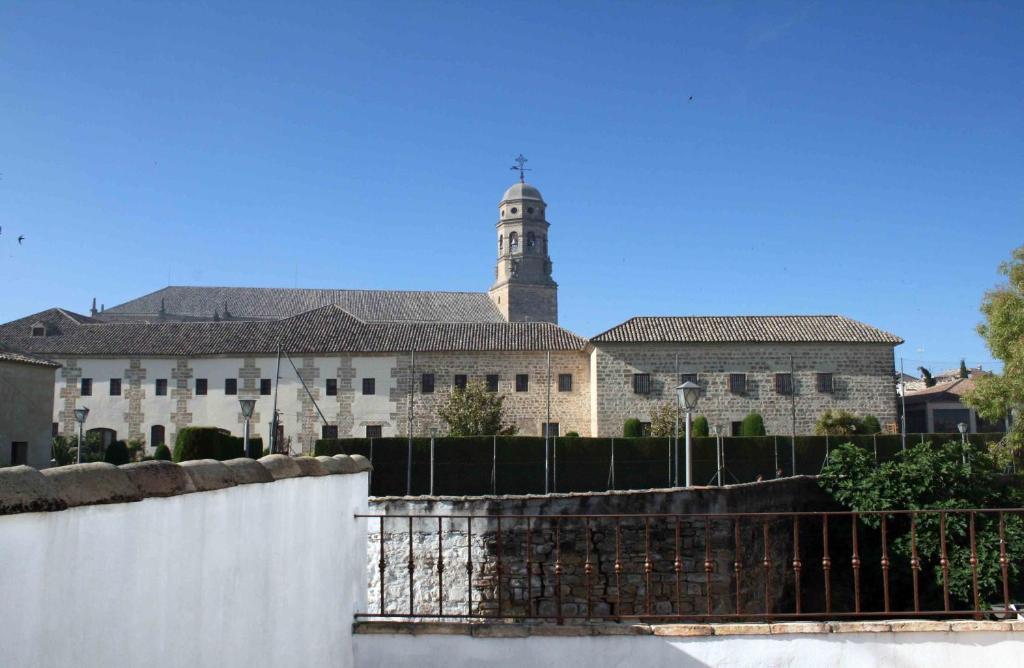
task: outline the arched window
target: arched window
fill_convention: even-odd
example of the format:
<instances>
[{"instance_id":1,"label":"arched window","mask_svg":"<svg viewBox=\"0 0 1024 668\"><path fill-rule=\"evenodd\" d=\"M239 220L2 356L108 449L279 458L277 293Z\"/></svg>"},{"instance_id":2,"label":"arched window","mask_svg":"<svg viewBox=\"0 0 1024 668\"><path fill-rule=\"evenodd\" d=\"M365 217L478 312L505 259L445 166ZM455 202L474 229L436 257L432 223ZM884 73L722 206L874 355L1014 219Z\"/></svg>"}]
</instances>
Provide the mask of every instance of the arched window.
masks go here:
<instances>
[{"instance_id":1,"label":"arched window","mask_svg":"<svg viewBox=\"0 0 1024 668\"><path fill-rule=\"evenodd\" d=\"M510 248L510 252L517 252L519 249L519 238L517 232L511 232L509 238Z\"/></svg>"},{"instance_id":2,"label":"arched window","mask_svg":"<svg viewBox=\"0 0 1024 668\"><path fill-rule=\"evenodd\" d=\"M499 235L499 241L498 250L500 255L503 251L503 243L504 239L503 235Z\"/></svg>"},{"instance_id":3,"label":"arched window","mask_svg":"<svg viewBox=\"0 0 1024 668\"><path fill-rule=\"evenodd\" d=\"M117 439L117 433L115 430L107 428L95 428L87 430L86 435L89 436L98 438L104 449Z\"/></svg>"},{"instance_id":4,"label":"arched window","mask_svg":"<svg viewBox=\"0 0 1024 668\"><path fill-rule=\"evenodd\" d=\"M165 444L165 428L161 425L153 425L151 428L149 447L155 447Z\"/></svg>"},{"instance_id":5,"label":"arched window","mask_svg":"<svg viewBox=\"0 0 1024 668\"><path fill-rule=\"evenodd\" d=\"M528 232L526 240L526 247L529 249L533 249L535 246L535 234L532 232Z\"/></svg>"}]
</instances>

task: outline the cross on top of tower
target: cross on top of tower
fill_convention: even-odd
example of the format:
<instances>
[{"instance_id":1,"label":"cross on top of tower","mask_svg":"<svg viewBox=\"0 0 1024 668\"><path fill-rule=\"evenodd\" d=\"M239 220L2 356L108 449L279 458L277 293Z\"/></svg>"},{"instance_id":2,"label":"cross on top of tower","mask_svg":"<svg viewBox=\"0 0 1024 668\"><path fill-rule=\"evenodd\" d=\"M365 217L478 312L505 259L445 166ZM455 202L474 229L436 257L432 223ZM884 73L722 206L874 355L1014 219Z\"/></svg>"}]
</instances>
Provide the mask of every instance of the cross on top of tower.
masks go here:
<instances>
[{"instance_id":1,"label":"cross on top of tower","mask_svg":"<svg viewBox=\"0 0 1024 668\"><path fill-rule=\"evenodd\" d=\"M529 161L520 153L514 160L517 164L509 169L519 172L521 183L525 183L525 171L533 171L529 168L525 168L525 163Z\"/></svg>"}]
</instances>

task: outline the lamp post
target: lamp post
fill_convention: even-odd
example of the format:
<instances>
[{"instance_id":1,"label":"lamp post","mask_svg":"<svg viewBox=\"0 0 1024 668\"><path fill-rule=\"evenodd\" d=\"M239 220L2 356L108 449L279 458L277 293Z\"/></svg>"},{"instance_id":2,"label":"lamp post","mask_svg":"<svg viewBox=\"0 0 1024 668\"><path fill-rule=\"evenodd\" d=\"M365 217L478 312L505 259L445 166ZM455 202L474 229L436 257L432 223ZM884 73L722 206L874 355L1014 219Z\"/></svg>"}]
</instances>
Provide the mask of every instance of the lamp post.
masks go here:
<instances>
[{"instance_id":1,"label":"lamp post","mask_svg":"<svg viewBox=\"0 0 1024 668\"><path fill-rule=\"evenodd\" d=\"M721 471L722 467L721 454L721 442L719 436L719 424L711 425L711 430L716 440L716 472L715 476L716 480L716 485L721 486Z\"/></svg>"},{"instance_id":2,"label":"lamp post","mask_svg":"<svg viewBox=\"0 0 1024 668\"><path fill-rule=\"evenodd\" d=\"M677 410L680 403L685 410L685 452L686 458L685 481L686 488L692 486L692 459L691 436L691 418L692 412L696 407L699 397L700 387L691 381L687 381L677 387ZM676 478L678 486L678 452L676 452Z\"/></svg>"},{"instance_id":3,"label":"lamp post","mask_svg":"<svg viewBox=\"0 0 1024 668\"><path fill-rule=\"evenodd\" d=\"M244 419L243 454L246 457L251 457L250 444L250 419L253 413L256 401L255 399L239 399L240 409ZM253 457L255 460L259 457Z\"/></svg>"},{"instance_id":4,"label":"lamp post","mask_svg":"<svg viewBox=\"0 0 1024 668\"><path fill-rule=\"evenodd\" d=\"M84 441L83 436L84 424L89 413L89 408L84 407L74 409L75 418L79 425L79 430L77 454L77 462L75 463L81 464L83 460L83 451Z\"/></svg>"},{"instance_id":5,"label":"lamp post","mask_svg":"<svg viewBox=\"0 0 1024 668\"><path fill-rule=\"evenodd\" d=\"M961 436L962 450L962 459L964 464L966 464L966 454L967 438L968 424L964 422L957 423L957 428Z\"/></svg>"}]
</instances>

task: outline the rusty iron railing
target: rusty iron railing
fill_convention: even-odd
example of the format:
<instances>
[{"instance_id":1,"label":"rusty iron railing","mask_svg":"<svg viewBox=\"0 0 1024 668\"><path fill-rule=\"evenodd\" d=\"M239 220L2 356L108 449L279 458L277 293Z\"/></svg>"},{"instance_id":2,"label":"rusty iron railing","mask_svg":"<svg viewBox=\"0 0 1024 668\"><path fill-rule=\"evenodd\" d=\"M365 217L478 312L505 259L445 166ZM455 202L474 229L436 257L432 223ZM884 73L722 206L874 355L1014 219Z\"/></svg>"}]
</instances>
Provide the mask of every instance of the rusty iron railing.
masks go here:
<instances>
[{"instance_id":1,"label":"rusty iron railing","mask_svg":"<svg viewBox=\"0 0 1024 668\"><path fill-rule=\"evenodd\" d=\"M1024 573L1012 559L1008 536L1024 536L1024 508L996 509L718 514L575 515L365 515L376 554L371 609L356 615L361 618L550 620L713 621L910 617L980 617L991 614L994 606L1008 611L1014 597L1024 594ZM951 567L970 573L969 581L958 581L959 595L951 593ZM987 530L987 543L978 546L979 525ZM449 572L461 560L465 576Z\"/></svg>"}]
</instances>

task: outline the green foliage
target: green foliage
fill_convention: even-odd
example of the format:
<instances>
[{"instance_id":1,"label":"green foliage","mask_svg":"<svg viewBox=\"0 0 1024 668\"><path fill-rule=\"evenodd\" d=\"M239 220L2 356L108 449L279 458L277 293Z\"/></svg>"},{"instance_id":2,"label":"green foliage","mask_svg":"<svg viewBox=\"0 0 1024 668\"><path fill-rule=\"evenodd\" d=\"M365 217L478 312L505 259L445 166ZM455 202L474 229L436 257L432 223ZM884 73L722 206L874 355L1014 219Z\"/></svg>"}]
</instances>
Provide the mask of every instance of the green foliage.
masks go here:
<instances>
[{"instance_id":1,"label":"green foliage","mask_svg":"<svg viewBox=\"0 0 1024 668\"><path fill-rule=\"evenodd\" d=\"M1024 404L1024 246L1014 249L1011 260L1002 264L998 271L1008 279L1006 283L986 293L981 306L985 321L978 326L978 331L995 357L1003 361L1003 373L979 376L974 380L975 386L964 398L965 403L973 407L987 420L994 421L1004 418L1009 411ZM1013 420L1011 430L999 444L991 450L999 464L1004 466L1020 459L1024 449L1024 420Z\"/></svg>"},{"instance_id":2,"label":"green foliage","mask_svg":"<svg viewBox=\"0 0 1024 668\"><path fill-rule=\"evenodd\" d=\"M177 435L173 456L174 461L178 462L201 459L209 459L226 460L243 456L242 448L243 444L242 438L232 436L221 429L209 427L187 427L180 430Z\"/></svg>"},{"instance_id":3,"label":"green foliage","mask_svg":"<svg viewBox=\"0 0 1024 668\"><path fill-rule=\"evenodd\" d=\"M172 461L172 454L170 448L165 444L161 444L156 447L153 457L154 460Z\"/></svg>"},{"instance_id":4,"label":"green foliage","mask_svg":"<svg viewBox=\"0 0 1024 668\"><path fill-rule=\"evenodd\" d=\"M864 433L862 419L846 410L834 410L828 409L822 413L815 426L815 435L843 436Z\"/></svg>"},{"instance_id":5,"label":"green foliage","mask_svg":"<svg viewBox=\"0 0 1024 668\"><path fill-rule=\"evenodd\" d=\"M128 463L131 459L127 444L122 440L117 440L109 444L104 454L104 461L111 464L120 465Z\"/></svg>"},{"instance_id":6,"label":"green foliage","mask_svg":"<svg viewBox=\"0 0 1024 668\"><path fill-rule=\"evenodd\" d=\"M487 391L484 383L472 382L462 389L456 388L451 394L446 402L439 407L438 415L446 423L450 436L511 435L516 434L517 428L514 424L506 424L504 418L504 395Z\"/></svg>"},{"instance_id":7,"label":"green foliage","mask_svg":"<svg viewBox=\"0 0 1024 668\"><path fill-rule=\"evenodd\" d=\"M959 378L964 379L968 379L970 375L964 359L961 359L959 369Z\"/></svg>"},{"instance_id":8,"label":"green foliage","mask_svg":"<svg viewBox=\"0 0 1024 668\"><path fill-rule=\"evenodd\" d=\"M750 412L742 421L740 431L740 436L745 437L764 436L766 433L762 416L756 412Z\"/></svg>"},{"instance_id":9,"label":"green foliage","mask_svg":"<svg viewBox=\"0 0 1024 668\"><path fill-rule=\"evenodd\" d=\"M682 424L683 416L677 409L677 403L674 401L666 401L655 408L650 417L650 421L651 427L650 436L655 437L662 437L673 436L676 432L676 426Z\"/></svg>"},{"instance_id":10,"label":"green foliage","mask_svg":"<svg viewBox=\"0 0 1024 668\"><path fill-rule=\"evenodd\" d=\"M63 466L75 463L77 443L75 439L71 439L61 436L57 436L52 438L51 449L51 459L55 466Z\"/></svg>"},{"instance_id":11,"label":"green foliage","mask_svg":"<svg viewBox=\"0 0 1024 668\"><path fill-rule=\"evenodd\" d=\"M130 461L140 461L145 453L145 442L141 439L131 439L127 441L127 448Z\"/></svg>"},{"instance_id":12,"label":"green foliage","mask_svg":"<svg viewBox=\"0 0 1024 668\"><path fill-rule=\"evenodd\" d=\"M930 371L926 368L922 366L923 367L918 367L919 372L921 373L923 382L926 387L932 387L936 384L936 380L933 377Z\"/></svg>"},{"instance_id":13,"label":"green foliage","mask_svg":"<svg viewBox=\"0 0 1024 668\"><path fill-rule=\"evenodd\" d=\"M707 418L703 416L697 416L693 421L691 425L691 434L693 438L709 437L709 426Z\"/></svg>"},{"instance_id":14,"label":"green foliage","mask_svg":"<svg viewBox=\"0 0 1024 668\"><path fill-rule=\"evenodd\" d=\"M571 439L580 438L580 436L578 432L574 431L569 431L562 437L565 439Z\"/></svg>"},{"instance_id":15,"label":"green foliage","mask_svg":"<svg viewBox=\"0 0 1024 668\"><path fill-rule=\"evenodd\" d=\"M1022 500L1020 490L998 479L998 470L992 458L973 447L950 442L937 446L928 443L916 444L880 465L875 464L871 452L848 443L833 451L818 481L838 502L855 511L1019 507ZM947 514L947 547L950 565L950 593L969 608L972 597L972 572L970 566L969 515ZM1001 589L998 559L999 541L997 515L980 513L975 516L980 590L990 596ZM939 563L941 548L938 532L938 514L920 515L917 521L917 547L924 573L929 574L934 587L941 589L942 573ZM893 518L889 526L889 546L894 559L908 564L911 557L909 528ZM1024 522L1020 516L1006 516L1006 528L1009 544L1020 544L1024 539ZM1019 551L1010 563L1010 581L1020 583L1024 568L1024 558ZM879 516L862 516L863 523L875 529L880 525Z\"/></svg>"},{"instance_id":16,"label":"green foliage","mask_svg":"<svg viewBox=\"0 0 1024 668\"><path fill-rule=\"evenodd\" d=\"M643 437L643 428L640 420L635 418L629 418L624 423L623 432L623 436L629 438Z\"/></svg>"},{"instance_id":17,"label":"green foliage","mask_svg":"<svg viewBox=\"0 0 1024 668\"><path fill-rule=\"evenodd\" d=\"M876 416L868 414L861 421L861 430L859 433L871 435L881 433L881 425Z\"/></svg>"}]
</instances>

